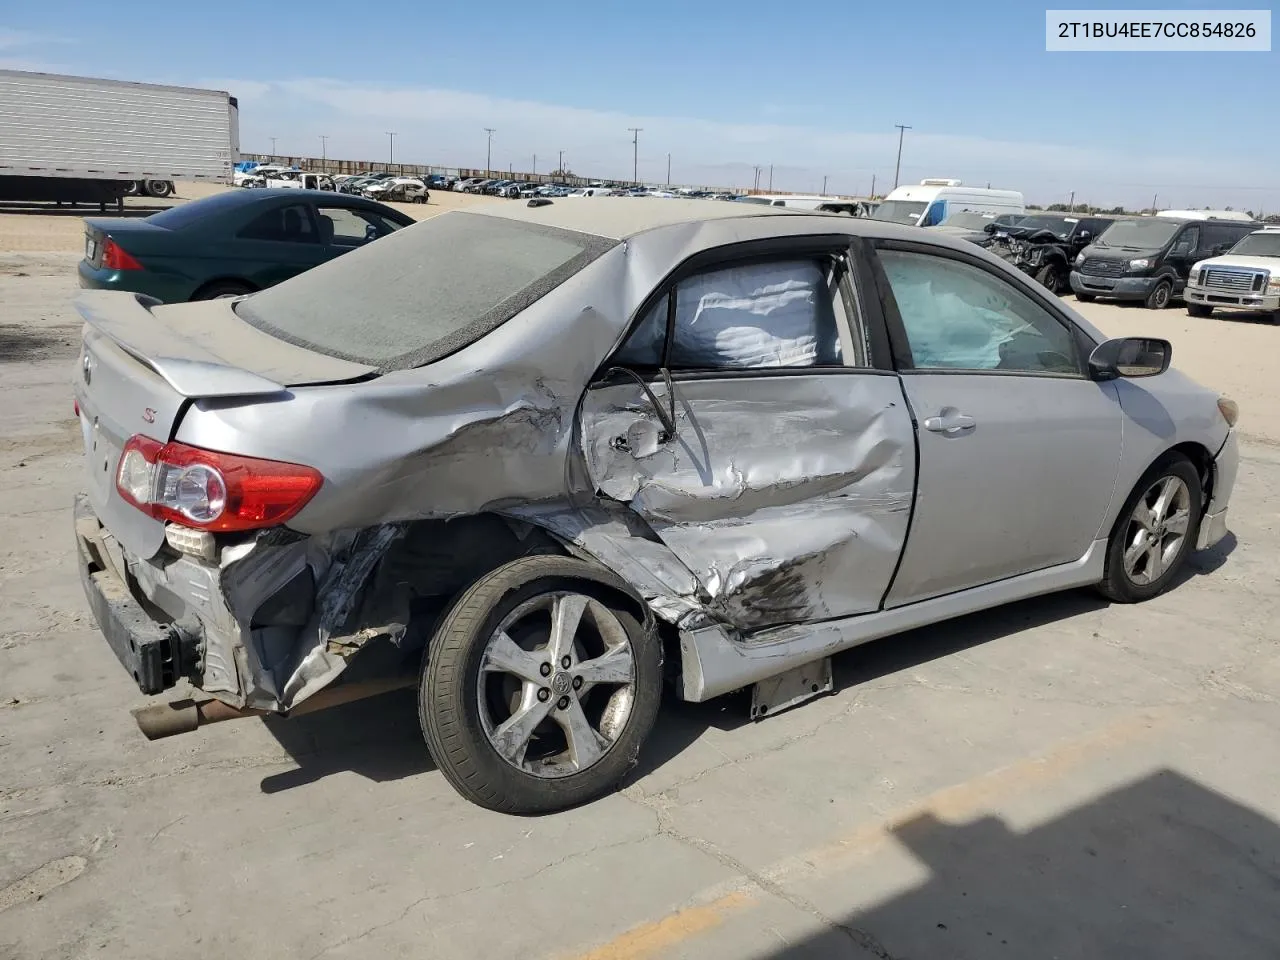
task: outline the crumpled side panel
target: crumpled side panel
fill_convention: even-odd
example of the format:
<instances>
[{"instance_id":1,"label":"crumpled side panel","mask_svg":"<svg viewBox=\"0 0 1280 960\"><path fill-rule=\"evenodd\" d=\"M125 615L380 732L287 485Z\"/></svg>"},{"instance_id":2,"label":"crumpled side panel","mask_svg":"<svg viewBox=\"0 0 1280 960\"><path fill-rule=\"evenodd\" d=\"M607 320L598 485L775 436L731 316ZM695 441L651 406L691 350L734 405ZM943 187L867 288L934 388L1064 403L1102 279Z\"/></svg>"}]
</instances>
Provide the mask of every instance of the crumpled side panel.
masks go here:
<instances>
[{"instance_id":1,"label":"crumpled side panel","mask_svg":"<svg viewBox=\"0 0 1280 960\"><path fill-rule=\"evenodd\" d=\"M639 387L627 384L591 390L584 403L582 436L588 471L599 492L629 505L698 579L711 609L740 629L859 614L877 609L905 542L915 479L914 430L897 377L847 372L675 382L678 433L675 441L638 451L614 438L639 435L635 423L656 420ZM665 401L665 387L657 386L658 399Z\"/></svg>"}]
</instances>

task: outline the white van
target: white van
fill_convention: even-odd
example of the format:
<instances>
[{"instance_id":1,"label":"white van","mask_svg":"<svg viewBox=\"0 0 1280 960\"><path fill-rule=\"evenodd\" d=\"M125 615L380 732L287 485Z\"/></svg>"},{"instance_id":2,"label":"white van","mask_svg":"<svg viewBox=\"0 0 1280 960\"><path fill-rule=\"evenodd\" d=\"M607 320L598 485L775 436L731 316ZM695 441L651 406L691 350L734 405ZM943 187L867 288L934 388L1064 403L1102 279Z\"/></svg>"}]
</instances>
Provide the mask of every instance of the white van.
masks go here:
<instances>
[{"instance_id":1,"label":"white van","mask_svg":"<svg viewBox=\"0 0 1280 960\"><path fill-rule=\"evenodd\" d=\"M917 185L901 186L891 191L871 215L874 219L919 226L932 226L941 222L951 214L962 212L986 213L995 215L1025 213L1024 195L1016 191L969 187L965 187L959 179L924 179Z\"/></svg>"},{"instance_id":2,"label":"white van","mask_svg":"<svg viewBox=\"0 0 1280 960\"><path fill-rule=\"evenodd\" d=\"M566 195L569 198L593 197L608 196L613 194L613 190L605 187L587 187L575 189Z\"/></svg>"}]
</instances>

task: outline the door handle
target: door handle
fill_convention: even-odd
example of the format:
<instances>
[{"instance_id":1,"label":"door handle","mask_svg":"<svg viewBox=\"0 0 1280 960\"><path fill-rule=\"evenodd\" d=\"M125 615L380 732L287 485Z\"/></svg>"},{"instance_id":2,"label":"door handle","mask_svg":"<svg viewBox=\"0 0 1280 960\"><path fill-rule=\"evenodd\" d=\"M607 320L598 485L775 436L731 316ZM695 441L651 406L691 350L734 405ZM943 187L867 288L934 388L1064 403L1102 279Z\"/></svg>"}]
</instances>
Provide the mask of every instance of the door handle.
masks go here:
<instances>
[{"instance_id":1,"label":"door handle","mask_svg":"<svg viewBox=\"0 0 1280 960\"><path fill-rule=\"evenodd\" d=\"M955 411L951 411L939 416L930 417L924 420L923 425L925 429L933 432L953 435L965 430L973 429L976 425L976 420L972 417Z\"/></svg>"}]
</instances>

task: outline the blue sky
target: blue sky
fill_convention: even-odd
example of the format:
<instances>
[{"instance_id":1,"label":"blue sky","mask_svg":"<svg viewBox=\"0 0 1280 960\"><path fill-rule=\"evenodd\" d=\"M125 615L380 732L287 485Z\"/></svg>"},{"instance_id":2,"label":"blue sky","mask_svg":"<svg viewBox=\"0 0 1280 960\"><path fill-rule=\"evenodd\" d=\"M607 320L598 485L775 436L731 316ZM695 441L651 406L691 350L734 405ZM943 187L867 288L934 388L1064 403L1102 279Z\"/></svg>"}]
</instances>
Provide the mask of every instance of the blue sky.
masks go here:
<instances>
[{"instance_id":1,"label":"blue sky","mask_svg":"<svg viewBox=\"0 0 1280 960\"><path fill-rule=\"evenodd\" d=\"M1158 191L1161 206L1280 207L1277 53L1046 53L1043 6L1023 2L765 3L752 0L583 5L574 13L529 13L529 5L494 1L484 6L387 0L366 5L320 0L303 4L185 5L149 0L117 0L106 8L68 0L44 0L0 13L0 66L224 88L240 98L242 149L267 150L274 135L281 153L318 155L324 133L329 157L385 160L390 130L395 130L397 160L483 167L487 127L494 127L493 167L549 170L563 149L568 168L589 176L628 176L632 165L631 127L640 126L640 177L664 181L670 152L674 182L750 186L756 165L773 167L774 188L806 191L859 192L892 183L898 123L908 123L901 180L946 176L1022 190L1033 203L1075 199L1145 206ZM1211 3L1166 3L1165 8L1209 9Z\"/></svg>"}]
</instances>

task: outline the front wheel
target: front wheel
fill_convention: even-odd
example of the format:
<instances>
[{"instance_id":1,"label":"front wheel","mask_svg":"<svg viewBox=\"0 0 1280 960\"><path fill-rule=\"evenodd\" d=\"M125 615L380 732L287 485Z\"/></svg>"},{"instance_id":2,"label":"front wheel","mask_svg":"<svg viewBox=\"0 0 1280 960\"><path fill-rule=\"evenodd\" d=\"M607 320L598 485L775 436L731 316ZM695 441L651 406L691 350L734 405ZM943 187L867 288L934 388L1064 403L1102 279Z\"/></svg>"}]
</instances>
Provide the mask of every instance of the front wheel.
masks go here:
<instances>
[{"instance_id":1,"label":"front wheel","mask_svg":"<svg viewBox=\"0 0 1280 960\"><path fill-rule=\"evenodd\" d=\"M1201 304L1187 303L1187 312L1190 317L1197 318L1211 318L1213 311L1213 307Z\"/></svg>"},{"instance_id":2,"label":"front wheel","mask_svg":"<svg viewBox=\"0 0 1280 960\"><path fill-rule=\"evenodd\" d=\"M1098 587L1105 597L1115 602L1132 603L1150 599L1167 589L1190 553L1197 539L1201 517L1202 488L1199 475L1189 460L1175 453L1154 465L1141 479L1125 505L1111 533L1107 550L1104 578Z\"/></svg>"},{"instance_id":3,"label":"front wheel","mask_svg":"<svg viewBox=\"0 0 1280 960\"><path fill-rule=\"evenodd\" d=\"M1096 296L1093 294L1077 292L1075 293L1075 297L1078 302L1085 303L1095 302Z\"/></svg>"},{"instance_id":4,"label":"front wheel","mask_svg":"<svg viewBox=\"0 0 1280 960\"><path fill-rule=\"evenodd\" d=\"M577 559L546 555L526 557L501 566L471 587L453 604L433 637L424 664L419 690L420 717L425 739L441 772L462 796L489 809L516 814L549 813L593 800L614 789L633 764L654 723L661 698L662 659L660 642L601 581L597 568Z\"/></svg>"},{"instance_id":5,"label":"front wheel","mask_svg":"<svg viewBox=\"0 0 1280 960\"><path fill-rule=\"evenodd\" d=\"M1172 283L1168 280L1160 280L1153 288L1147 297L1145 303L1146 307L1152 309L1164 309L1168 307L1172 299L1173 292Z\"/></svg>"},{"instance_id":6,"label":"front wheel","mask_svg":"<svg viewBox=\"0 0 1280 960\"><path fill-rule=\"evenodd\" d=\"M1046 264L1036 273L1035 278L1037 282L1051 292L1055 294L1059 294L1062 284L1062 275L1056 264Z\"/></svg>"}]
</instances>

